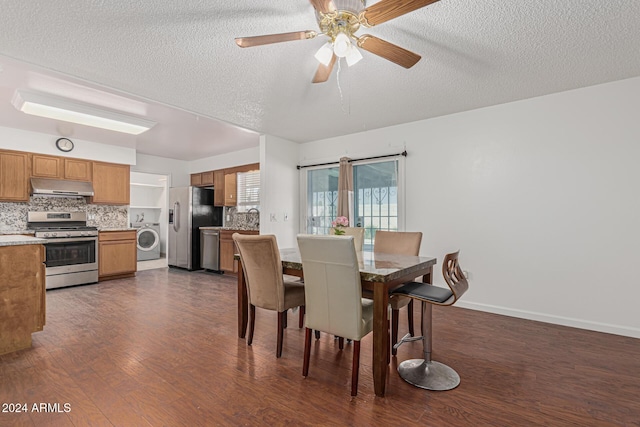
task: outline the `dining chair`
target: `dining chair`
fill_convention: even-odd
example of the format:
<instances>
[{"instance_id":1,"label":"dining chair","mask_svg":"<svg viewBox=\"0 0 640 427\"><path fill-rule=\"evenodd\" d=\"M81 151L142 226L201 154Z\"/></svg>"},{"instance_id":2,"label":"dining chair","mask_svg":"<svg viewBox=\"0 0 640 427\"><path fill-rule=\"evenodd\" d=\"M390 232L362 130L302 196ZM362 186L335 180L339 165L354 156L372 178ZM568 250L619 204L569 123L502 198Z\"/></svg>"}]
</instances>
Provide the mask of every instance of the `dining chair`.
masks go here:
<instances>
[{"instance_id":1,"label":"dining chair","mask_svg":"<svg viewBox=\"0 0 640 427\"><path fill-rule=\"evenodd\" d=\"M306 309L305 320L305 340L303 370L303 376L308 377L310 356L312 330L319 330L353 341L352 376L351 381L351 395L356 397L358 385L360 350L360 340L373 330L373 301L362 298L361 282L358 259L356 253L353 236L297 235L298 243L304 272Z\"/></svg>"},{"instance_id":2,"label":"dining chair","mask_svg":"<svg viewBox=\"0 0 640 427\"><path fill-rule=\"evenodd\" d=\"M451 306L468 290L469 285L459 264L459 251L445 255L442 272L449 289L421 282L409 282L391 292L395 295L405 296L422 302L422 317L423 345L424 359L417 359L405 360L398 365L398 373L404 380L413 385L427 390L449 390L459 386L460 378L456 371L444 364L431 359L432 347L432 305Z\"/></svg>"},{"instance_id":3,"label":"dining chair","mask_svg":"<svg viewBox=\"0 0 640 427\"><path fill-rule=\"evenodd\" d=\"M362 251L364 239L364 235L365 229L362 227L342 227L341 230L343 230L345 235L349 235L354 237L354 244L356 252ZM335 229L330 227L330 235L335 235Z\"/></svg>"},{"instance_id":4,"label":"dining chair","mask_svg":"<svg viewBox=\"0 0 640 427\"><path fill-rule=\"evenodd\" d=\"M238 249L247 286L247 291L249 303L249 328L247 336L247 344L251 346L255 327L256 307L276 311L278 315L277 347L276 356L281 357L282 351L284 330L287 324L286 320L287 310L296 307L300 307L300 320L305 314L305 291L304 284L296 280L285 279L275 235L243 235L235 232L232 237Z\"/></svg>"},{"instance_id":5,"label":"dining chair","mask_svg":"<svg viewBox=\"0 0 640 427\"><path fill-rule=\"evenodd\" d=\"M422 232L401 232L376 230L374 242L374 253L378 252L403 255L409 255L418 256L422 238ZM397 354L399 310L406 306L407 308L409 336L414 338L413 299L400 295L391 295L389 299L389 303L392 310L391 321L391 351L393 355Z\"/></svg>"}]
</instances>

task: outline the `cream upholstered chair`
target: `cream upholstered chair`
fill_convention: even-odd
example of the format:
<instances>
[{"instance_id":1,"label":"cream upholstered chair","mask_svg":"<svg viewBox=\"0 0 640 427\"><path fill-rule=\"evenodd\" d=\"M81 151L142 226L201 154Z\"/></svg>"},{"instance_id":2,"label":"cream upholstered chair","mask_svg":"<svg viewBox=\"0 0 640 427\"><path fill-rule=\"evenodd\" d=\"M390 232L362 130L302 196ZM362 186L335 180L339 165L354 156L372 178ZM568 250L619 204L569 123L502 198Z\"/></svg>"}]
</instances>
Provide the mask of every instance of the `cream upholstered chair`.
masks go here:
<instances>
[{"instance_id":1,"label":"cream upholstered chair","mask_svg":"<svg viewBox=\"0 0 640 427\"><path fill-rule=\"evenodd\" d=\"M349 235L354 237L354 244L356 252L362 251L364 239L364 235L365 229L361 227L342 227L341 229L344 231L345 235ZM332 227L329 234L334 235L336 230Z\"/></svg>"},{"instance_id":2,"label":"cream upholstered chair","mask_svg":"<svg viewBox=\"0 0 640 427\"><path fill-rule=\"evenodd\" d=\"M398 232L377 230L375 234L374 247L374 252L418 256L422 238L422 232ZM395 345L398 340L398 328L399 310L403 307L407 306L409 336L414 336L413 307L413 301L411 298L399 295L391 295L389 301L392 311L391 321L392 319L391 331L392 353L394 356L397 352Z\"/></svg>"},{"instance_id":3,"label":"cream upholstered chair","mask_svg":"<svg viewBox=\"0 0 640 427\"><path fill-rule=\"evenodd\" d=\"M246 281L249 304L249 328L247 340L248 345L252 344L255 322L255 307L278 311L278 328L276 357L280 357L282 353L283 335L286 324L286 315L288 309L301 306L300 316L304 316L304 308L305 300L303 283L284 279L282 265L275 235L242 235L235 232L232 237L237 247L239 252Z\"/></svg>"},{"instance_id":4,"label":"cream upholstered chair","mask_svg":"<svg viewBox=\"0 0 640 427\"><path fill-rule=\"evenodd\" d=\"M422 302L422 322L424 359L412 359L401 362L398 366L398 372L404 380L418 387L430 390L450 390L460 384L460 378L456 371L444 364L431 360L432 344L432 305L439 305L446 306L453 305L468 289L468 282L458 262L459 251L445 255L442 270L444 278L449 288L440 287L420 282L409 282L394 290L392 294L410 297Z\"/></svg>"},{"instance_id":5,"label":"cream upholstered chair","mask_svg":"<svg viewBox=\"0 0 640 427\"><path fill-rule=\"evenodd\" d=\"M373 329L373 301L362 298L361 283L358 260L355 249L353 236L324 236L298 235L298 243L304 271L306 308L305 321L305 340L303 376L308 376L312 330L318 330L354 341L353 350L351 396L357 395L360 352L360 340Z\"/></svg>"}]
</instances>

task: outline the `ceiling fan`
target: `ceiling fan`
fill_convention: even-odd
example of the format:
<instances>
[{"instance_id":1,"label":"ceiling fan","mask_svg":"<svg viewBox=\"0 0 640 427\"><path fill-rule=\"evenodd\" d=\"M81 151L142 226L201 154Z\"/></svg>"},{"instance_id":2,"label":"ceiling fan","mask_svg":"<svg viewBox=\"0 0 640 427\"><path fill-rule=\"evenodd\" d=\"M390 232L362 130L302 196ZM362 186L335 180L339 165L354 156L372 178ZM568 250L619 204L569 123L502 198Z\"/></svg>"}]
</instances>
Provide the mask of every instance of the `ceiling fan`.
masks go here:
<instances>
[{"instance_id":1,"label":"ceiling fan","mask_svg":"<svg viewBox=\"0 0 640 427\"><path fill-rule=\"evenodd\" d=\"M417 54L374 36L366 34L358 37L354 34L362 27L372 27L434 3L439 0L382 0L366 8L366 0L309 0L316 12L320 33L310 30L276 34L235 38L236 44L243 48L289 41L311 39L319 35L327 36L330 40L318 50L315 56L320 63L313 79L313 83L319 83L327 81L337 59L344 57L349 66L353 65L363 58L357 47L358 47L388 60L408 69L417 63L422 58Z\"/></svg>"}]
</instances>

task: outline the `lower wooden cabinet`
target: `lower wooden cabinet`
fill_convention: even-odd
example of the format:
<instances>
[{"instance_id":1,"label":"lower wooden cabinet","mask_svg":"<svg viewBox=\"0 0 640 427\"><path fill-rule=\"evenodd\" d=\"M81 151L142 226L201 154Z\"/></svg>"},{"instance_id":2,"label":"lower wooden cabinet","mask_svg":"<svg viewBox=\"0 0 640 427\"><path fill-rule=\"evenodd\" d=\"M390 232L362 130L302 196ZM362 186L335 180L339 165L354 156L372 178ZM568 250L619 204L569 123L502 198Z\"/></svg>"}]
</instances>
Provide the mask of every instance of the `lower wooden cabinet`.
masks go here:
<instances>
[{"instance_id":1,"label":"lower wooden cabinet","mask_svg":"<svg viewBox=\"0 0 640 427\"><path fill-rule=\"evenodd\" d=\"M42 331L45 323L46 300L45 295L45 254L43 245L17 245L0 247L0 302L0 355L31 347L31 332Z\"/></svg>"},{"instance_id":2,"label":"lower wooden cabinet","mask_svg":"<svg viewBox=\"0 0 640 427\"><path fill-rule=\"evenodd\" d=\"M238 262L234 259L234 255L238 252L233 241L232 236L234 233L254 235L260 234L258 231L238 230L221 230L220 235L220 270L230 274L237 274L238 270Z\"/></svg>"},{"instance_id":3,"label":"lower wooden cabinet","mask_svg":"<svg viewBox=\"0 0 640 427\"><path fill-rule=\"evenodd\" d=\"M137 234L136 230L128 230L124 231L101 231L99 234L98 259L99 281L121 278L134 276L137 269L137 247L136 238Z\"/></svg>"}]
</instances>

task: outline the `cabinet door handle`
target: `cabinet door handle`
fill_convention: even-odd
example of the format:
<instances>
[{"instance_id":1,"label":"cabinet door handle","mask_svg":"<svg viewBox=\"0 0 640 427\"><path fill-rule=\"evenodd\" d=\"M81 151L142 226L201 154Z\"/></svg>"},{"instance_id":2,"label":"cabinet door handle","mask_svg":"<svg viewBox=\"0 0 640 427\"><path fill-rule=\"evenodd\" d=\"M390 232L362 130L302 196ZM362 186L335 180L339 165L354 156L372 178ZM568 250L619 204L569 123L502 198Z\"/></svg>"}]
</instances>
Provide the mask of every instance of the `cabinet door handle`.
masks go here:
<instances>
[{"instance_id":1,"label":"cabinet door handle","mask_svg":"<svg viewBox=\"0 0 640 427\"><path fill-rule=\"evenodd\" d=\"M177 232L179 228L179 219L180 221L179 212L179 206L180 206L179 202L175 202L174 205L174 220L173 225L174 231L176 231Z\"/></svg>"}]
</instances>

